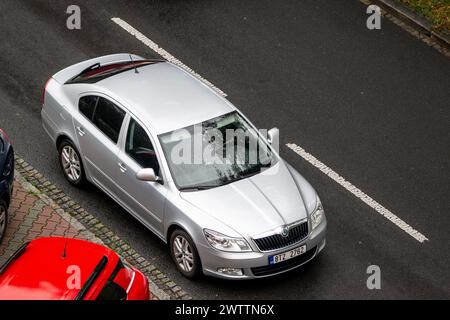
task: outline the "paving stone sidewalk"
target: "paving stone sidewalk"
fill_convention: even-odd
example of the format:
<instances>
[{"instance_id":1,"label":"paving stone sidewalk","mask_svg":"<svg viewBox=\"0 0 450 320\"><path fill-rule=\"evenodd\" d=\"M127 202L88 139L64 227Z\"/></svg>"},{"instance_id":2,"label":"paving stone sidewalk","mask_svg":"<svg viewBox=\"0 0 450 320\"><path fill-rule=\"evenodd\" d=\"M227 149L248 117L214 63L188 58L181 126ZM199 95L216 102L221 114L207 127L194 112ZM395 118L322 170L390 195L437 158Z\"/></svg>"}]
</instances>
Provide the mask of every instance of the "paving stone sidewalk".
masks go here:
<instances>
[{"instance_id":1,"label":"paving stone sidewalk","mask_svg":"<svg viewBox=\"0 0 450 320\"><path fill-rule=\"evenodd\" d=\"M9 223L3 240L0 246L0 264L4 263L8 257L16 251L23 243L40 237L59 236L66 236L70 238L77 238L84 239L86 238L82 231L65 220L50 206L34 194L25 190L20 183L14 180L14 190L12 200L8 211L9 219Z\"/></svg>"},{"instance_id":2,"label":"paving stone sidewalk","mask_svg":"<svg viewBox=\"0 0 450 320\"><path fill-rule=\"evenodd\" d=\"M0 244L0 265L25 242L41 237L64 236L87 240L107 246L115 251L126 261L140 270L148 277L153 297L157 300L192 299L185 291L127 244L99 221L61 191L21 158L17 156L15 178L12 199L8 213L9 224L3 240Z\"/></svg>"}]
</instances>

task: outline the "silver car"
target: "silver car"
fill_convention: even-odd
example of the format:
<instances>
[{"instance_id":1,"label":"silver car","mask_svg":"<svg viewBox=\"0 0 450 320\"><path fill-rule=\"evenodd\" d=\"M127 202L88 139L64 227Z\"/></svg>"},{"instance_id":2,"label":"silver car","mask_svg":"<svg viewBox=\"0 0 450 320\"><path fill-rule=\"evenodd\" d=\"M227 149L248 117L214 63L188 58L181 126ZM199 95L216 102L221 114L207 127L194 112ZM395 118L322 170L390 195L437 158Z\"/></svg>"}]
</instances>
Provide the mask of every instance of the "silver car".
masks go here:
<instances>
[{"instance_id":1,"label":"silver car","mask_svg":"<svg viewBox=\"0 0 450 320\"><path fill-rule=\"evenodd\" d=\"M275 146L278 142L278 131L275 127L264 134L256 129L239 110L209 87L186 71L166 61L145 59L139 56L127 54L113 54L78 63L53 75L46 84L42 97L42 124L57 148L63 173L71 185L82 186L87 180L102 190L169 245L171 255L179 271L188 278L203 274L230 279L245 279L267 277L294 269L314 258L325 247L326 219L321 202L313 187L291 166L279 157Z\"/></svg>"}]
</instances>

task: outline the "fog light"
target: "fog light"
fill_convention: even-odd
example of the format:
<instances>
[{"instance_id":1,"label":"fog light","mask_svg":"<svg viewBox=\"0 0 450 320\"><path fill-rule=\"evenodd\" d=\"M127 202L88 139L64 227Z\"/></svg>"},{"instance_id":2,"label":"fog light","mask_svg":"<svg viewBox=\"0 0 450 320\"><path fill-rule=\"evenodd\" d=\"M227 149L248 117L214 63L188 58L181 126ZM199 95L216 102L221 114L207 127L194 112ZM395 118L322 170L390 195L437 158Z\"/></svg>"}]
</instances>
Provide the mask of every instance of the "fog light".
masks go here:
<instances>
[{"instance_id":1,"label":"fog light","mask_svg":"<svg viewBox=\"0 0 450 320\"><path fill-rule=\"evenodd\" d=\"M218 268L217 270L218 272L226 275L235 276L243 276L243 270L239 268Z\"/></svg>"}]
</instances>

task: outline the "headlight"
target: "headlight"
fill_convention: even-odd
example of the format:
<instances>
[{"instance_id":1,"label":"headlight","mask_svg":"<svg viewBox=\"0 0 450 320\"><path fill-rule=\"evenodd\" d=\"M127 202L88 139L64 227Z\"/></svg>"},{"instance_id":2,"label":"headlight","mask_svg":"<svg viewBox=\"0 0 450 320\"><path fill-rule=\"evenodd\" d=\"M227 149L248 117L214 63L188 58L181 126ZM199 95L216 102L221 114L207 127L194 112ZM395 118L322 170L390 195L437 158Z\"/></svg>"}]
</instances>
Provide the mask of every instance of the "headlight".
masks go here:
<instances>
[{"instance_id":1,"label":"headlight","mask_svg":"<svg viewBox=\"0 0 450 320\"><path fill-rule=\"evenodd\" d=\"M316 196L316 207L312 214L311 215L311 221L313 231L320 223L321 223L324 218L324 210L320 200L318 196Z\"/></svg>"},{"instance_id":2,"label":"headlight","mask_svg":"<svg viewBox=\"0 0 450 320\"><path fill-rule=\"evenodd\" d=\"M204 233L207 241L213 248L224 251L235 252L243 252L252 251L246 240L242 238L234 238L226 236L218 232L206 229L204 229Z\"/></svg>"}]
</instances>

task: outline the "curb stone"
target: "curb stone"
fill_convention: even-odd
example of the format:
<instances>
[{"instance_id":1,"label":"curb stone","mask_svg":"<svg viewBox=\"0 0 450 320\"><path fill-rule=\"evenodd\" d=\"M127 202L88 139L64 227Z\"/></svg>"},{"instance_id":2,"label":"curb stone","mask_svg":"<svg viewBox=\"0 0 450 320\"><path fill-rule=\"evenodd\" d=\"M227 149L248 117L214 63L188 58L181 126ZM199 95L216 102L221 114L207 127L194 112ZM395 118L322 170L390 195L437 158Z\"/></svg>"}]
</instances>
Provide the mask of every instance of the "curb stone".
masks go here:
<instances>
[{"instance_id":1,"label":"curb stone","mask_svg":"<svg viewBox=\"0 0 450 320\"><path fill-rule=\"evenodd\" d=\"M382 15L404 29L408 32L445 55L450 58L450 37L442 33L434 31L430 22L425 18L419 15L400 3L398 3L392 0L360 0L363 4L368 5L374 4L379 6L382 10Z\"/></svg>"},{"instance_id":2,"label":"curb stone","mask_svg":"<svg viewBox=\"0 0 450 320\"><path fill-rule=\"evenodd\" d=\"M376 4L378 4L387 11L395 14L401 18L415 25L419 28L423 30L426 35L431 36L431 32L432 26L430 22L425 18L417 14L407 7L400 3L390 0L371 0Z\"/></svg>"},{"instance_id":3,"label":"curb stone","mask_svg":"<svg viewBox=\"0 0 450 320\"><path fill-rule=\"evenodd\" d=\"M152 295L155 300L192 300L191 296L183 290L180 295L180 287L138 253L134 249L105 226L103 224L55 186L29 164L16 154L15 159L15 178L22 186L25 190L34 194L38 197L45 203L50 206L65 220L75 228L81 230L84 238L92 242L107 246L116 252L123 260L137 268L145 274L148 278Z\"/></svg>"}]
</instances>

